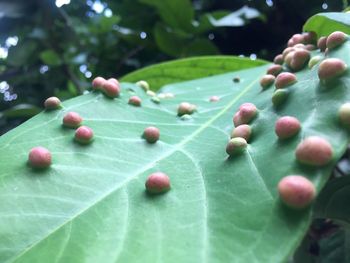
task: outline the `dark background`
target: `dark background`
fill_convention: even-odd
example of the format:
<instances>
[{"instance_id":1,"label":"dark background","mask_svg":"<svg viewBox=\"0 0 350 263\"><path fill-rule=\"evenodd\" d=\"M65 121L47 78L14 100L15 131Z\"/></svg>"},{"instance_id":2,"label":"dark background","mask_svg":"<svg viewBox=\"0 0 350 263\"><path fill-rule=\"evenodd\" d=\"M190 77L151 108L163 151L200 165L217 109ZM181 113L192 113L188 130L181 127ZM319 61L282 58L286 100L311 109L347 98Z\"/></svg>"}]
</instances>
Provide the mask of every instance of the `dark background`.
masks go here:
<instances>
[{"instance_id":1,"label":"dark background","mask_svg":"<svg viewBox=\"0 0 350 263\"><path fill-rule=\"evenodd\" d=\"M292 34L300 32L305 21L311 16L320 12L342 11L349 4L343 0L321 1L315 0L275 1L271 0L261 1L197 0L191 2L187 0L118 0L111 1L73 0L68 4L58 7L62 3L69 0L14 0L0 2L0 135L41 111L44 99L54 94L63 100L80 94L86 89L94 76L119 77L134 70L162 61L199 55L213 55L218 54L239 55L270 60L285 47L285 43ZM220 19L230 14L232 19L226 19L225 23Z\"/></svg>"}]
</instances>

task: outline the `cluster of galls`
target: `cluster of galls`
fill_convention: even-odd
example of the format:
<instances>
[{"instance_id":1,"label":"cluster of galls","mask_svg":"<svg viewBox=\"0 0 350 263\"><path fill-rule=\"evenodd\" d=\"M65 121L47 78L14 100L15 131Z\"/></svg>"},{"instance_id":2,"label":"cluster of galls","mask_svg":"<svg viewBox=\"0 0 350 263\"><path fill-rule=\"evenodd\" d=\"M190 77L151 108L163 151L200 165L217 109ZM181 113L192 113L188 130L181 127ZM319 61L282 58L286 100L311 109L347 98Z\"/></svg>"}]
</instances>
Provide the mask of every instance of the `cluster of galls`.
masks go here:
<instances>
[{"instance_id":1,"label":"cluster of galls","mask_svg":"<svg viewBox=\"0 0 350 263\"><path fill-rule=\"evenodd\" d=\"M92 142L93 138L93 130L86 126L81 126L83 119L77 112L69 112L63 116L62 125L67 128L76 129L74 138L77 143L84 144L88 144ZM52 156L49 150L43 147L39 146L31 149L28 158L28 162L31 167L35 169L46 169L52 164ZM145 186L148 193L155 194L164 193L170 189L170 180L168 176L160 171L152 174L146 180ZM92 85L93 89L101 91L110 98L114 98L119 97L120 91L121 91L118 80L113 78L106 80L102 77L98 77L93 80ZM160 136L159 128L150 126L143 131L142 136L148 143L153 144L159 140ZM44 103L45 109L49 111L62 108L60 100L56 97L49 97ZM183 112L187 114L191 114L195 108L193 105L186 103L179 104L179 115ZM128 103L134 106L141 106L141 99L137 96L130 96ZM141 81L136 84L147 92L150 91L148 83L144 81ZM174 97L171 93L166 93L166 98ZM187 108L189 104L191 108Z\"/></svg>"},{"instance_id":2,"label":"cluster of galls","mask_svg":"<svg viewBox=\"0 0 350 263\"><path fill-rule=\"evenodd\" d=\"M312 32L294 35L288 42L288 47L280 54L275 57L274 64L267 69L267 74L262 77L260 81L260 85L263 91L274 84L276 89L272 97L272 103L276 107L285 101L288 95L288 91L286 88L297 82L297 76L293 73L303 69L307 64L310 69L320 62L318 69L318 76L321 82L326 84L345 73L347 66L341 59L333 58L327 58L323 60L321 56L317 56L311 57L311 51L316 48L315 43L321 51L329 52L329 50L337 48L348 39L347 35L338 31L331 34L327 37L322 37L317 41L316 34ZM299 175L291 175L283 178L278 185L278 190L282 201L287 205L294 208L305 208L312 202L316 194L315 188L311 181L304 177ZM244 152L248 144L249 139L252 134L252 129L248 124L257 116L258 112L257 108L252 103L246 103L241 105L238 111L234 116L233 121L235 127L231 135L231 139L227 145L226 152L231 156ZM323 166L328 164L332 160L333 154L333 150L331 144L325 139L318 136L310 136L301 141L295 151L295 156L298 162L306 165L315 166ZM278 119L275 124L275 132L279 139L283 140L291 138L297 134L301 129L301 125L297 118L290 116L285 116ZM340 108L338 112L338 118L341 124L350 129L350 103L345 103Z\"/></svg>"}]
</instances>

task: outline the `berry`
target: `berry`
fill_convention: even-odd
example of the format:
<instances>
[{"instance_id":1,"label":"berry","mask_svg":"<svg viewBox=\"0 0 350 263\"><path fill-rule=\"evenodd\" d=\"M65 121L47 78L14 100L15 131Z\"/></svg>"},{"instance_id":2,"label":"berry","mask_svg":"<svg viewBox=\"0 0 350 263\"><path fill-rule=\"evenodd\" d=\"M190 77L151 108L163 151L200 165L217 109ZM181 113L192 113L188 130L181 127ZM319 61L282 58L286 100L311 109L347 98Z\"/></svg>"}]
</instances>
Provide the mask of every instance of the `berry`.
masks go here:
<instances>
[{"instance_id":1,"label":"berry","mask_svg":"<svg viewBox=\"0 0 350 263\"><path fill-rule=\"evenodd\" d=\"M226 153L231 156L233 156L241 153L246 149L247 145L247 141L243 138L239 137L234 137L236 138L231 138L226 147Z\"/></svg>"},{"instance_id":2,"label":"berry","mask_svg":"<svg viewBox=\"0 0 350 263\"><path fill-rule=\"evenodd\" d=\"M137 106L141 106L141 102L142 102L140 98L137 96L132 96L131 98L130 96L128 103L131 105Z\"/></svg>"}]
</instances>

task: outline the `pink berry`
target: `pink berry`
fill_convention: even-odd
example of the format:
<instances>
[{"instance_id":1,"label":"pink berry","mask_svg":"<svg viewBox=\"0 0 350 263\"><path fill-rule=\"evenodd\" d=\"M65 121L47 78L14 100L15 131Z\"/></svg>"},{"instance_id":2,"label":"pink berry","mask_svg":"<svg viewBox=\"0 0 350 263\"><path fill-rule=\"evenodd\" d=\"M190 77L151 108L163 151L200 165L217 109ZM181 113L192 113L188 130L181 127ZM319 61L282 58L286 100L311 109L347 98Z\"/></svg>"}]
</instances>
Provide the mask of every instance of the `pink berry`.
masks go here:
<instances>
[{"instance_id":1,"label":"pink berry","mask_svg":"<svg viewBox=\"0 0 350 263\"><path fill-rule=\"evenodd\" d=\"M239 137L243 138L248 142L251 136L251 128L250 126L246 124L243 124L238 126L232 131L231 138Z\"/></svg>"},{"instance_id":2,"label":"pink berry","mask_svg":"<svg viewBox=\"0 0 350 263\"><path fill-rule=\"evenodd\" d=\"M318 70L318 75L320 80L326 81L331 80L341 75L347 70L347 66L341 59L335 58L330 58L323 60L320 64Z\"/></svg>"},{"instance_id":3,"label":"pink berry","mask_svg":"<svg viewBox=\"0 0 350 263\"><path fill-rule=\"evenodd\" d=\"M209 100L211 102L216 102L220 100L221 99L217 96L211 96Z\"/></svg>"},{"instance_id":4,"label":"pink berry","mask_svg":"<svg viewBox=\"0 0 350 263\"><path fill-rule=\"evenodd\" d=\"M278 185L278 190L280 197L284 204L292 208L299 209L305 208L305 207L309 206L314 199L316 194L315 188L311 181L304 177L299 175L290 175L281 179Z\"/></svg>"},{"instance_id":5,"label":"pink berry","mask_svg":"<svg viewBox=\"0 0 350 263\"><path fill-rule=\"evenodd\" d=\"M284 73L279 74L276 79L275 84L276 89L279 89L284 88L293 84L296 83L297 80L295 74L287 72L282 72Z\"/></svg>"},{"instance_id":6,"label":"pink berry","mask_svg":"<svg viewBox=\"0 0 350 263\"><path fill-rule=\"evenodd\" d=\"M86 144L90 143L93 139L93 133L92 129L86 126L82 126L78 128L75 133L75 140L80 143L85 144Z\"/></svg>"},{"instance_id":7,"label":"pink berry","mask_svg":"<svg viewBox=\"0 0 350 263\"><path fill-rule=\"evenodd\" d=\"M295 154L298 161L305 164L316 166L322 166L327 164L331 161L333 156L333 152L332 147L329 142L322 138L317 136L308 137L304 140L297 146Z\"/></svg>"},{"instance_id":8,"label":"pink berry","mask_svg":"<svg viewBox=\"0 0 350 263\"><path fill-rule=\"evenodd\" d=\"M159 194L164 193L170 190L170 180L168 176L164 173L160 172L157 172L153 173L148 177L146 182L145 185L147 192L151 194Z\"/></svg>"},{"instance_id":9,"label":"pink berry","mask_svg":"<svg viewBox=\"0 0 350 263\"><path fill-rule=\"evenodd\" d=\"M276 121L275 128L275 132L277 136L281 139L286 139L292 137L298 133L300 129L300 123L297 118L289 116L285 116L280 118Z\"/></svg>"},{"instance_id":10,"label":"pink berry","mask_svg":"<svg viewBox=\"0 0 350 263\"><path fill-rule=\"evenodd\" d=\"M94 78L93 82L92 80L92 85L93 89L97 90L101 90L103 86L106 81L103 77L97 76L99 77Z\"/></svg>"},{"instance_id":11,"label":"pink berry","mask_svg":"<svg viewBox=\"0 0 350 263\"><path fill-rule=\"evenodd\" d=\"M76 128L80 126L82 121L84 120L82 118L78 113L74 112L69 112L64 116L63 121L63 125L70 128Z\"/></svg>"},{"instance_id":12,"label":"pink berry","mask_svg":"<svg viewBox=\"0 0 350 263\"><path fill-rule=\"evenodd\" d=\"M328 37L326 41L326 45L328 49L332 49L342 44L346 41L347 37L348 36L344 33L340 31L336 31L332 33L328 36Z\"/></svg>"},{"instance_id":13,"label":"pink berry","mask_svg":"<svg viewBox=\"0 0 350 263\"><path fill-rule=\"evenodd\" d=\"M119 86L120 85L119 81L115 78L109 78L107 81L111 82Z\"/></svg>"},{"instance_id":14,"label":"pink berry","mask_svg":"<svg viewBox=\"0 0 350 263\"><path fill-rule=\"evenodd\" d=\"M268 74L276 76L281 72L282 72L283 69L281 65L275 64L271 66L267 69L267 74Z\"/></svg>"},{"instance_id":15,"label":"pink berry","mask_svg":"<svg viewBox=\"0 0 350 263\"><path fill-rule=\"evenodd\" d=\"M30 165L34 168L46 168L50 166L51 164L51 153L46 148L42 147L36 147L31 149L29 154L28 161Z\"/></svg>"},{"instance_id":16,"label":"pink berry","mask_svg":"<svg viewBox=\"0 0 350 263\"><path fill-rule=\"evenodd\" d=\"M45 109L50 110L52 110L57 109L61 107L61 101L56 97L48 97L50 98L46 99L44 103Z\"/></svg>"},{"instance_id":17,"label":"pink berry","mask_svg":"<svg viewBox=\"0 0 350 263\"><path fill-rule=\"evenodd\" d=\"M141 102L142 102L140 98L137 96L132 96L131 98L130 96L128 103L131 105L137 106L141 106Z\"/></svg>"},{"instance_id":18,"label":"pink berry","mask_svg":"<svg viewBox=\"0 0 350 263\"><path fill-rule=\"evenodd\" d=\"M109 80L103 83L102 90L105 95L111 98L115 98L119 96L120 92L120 88L119 83L118 83L113 80Z\"/></svg>"},{"instance_id":19,"label":"pink berry","mask_svg":"<svg viewBox=\"0 0 350 263\"><path fill-rule=\"evenodd\" d=\"M326 50L325 49L327 48L326 41L327 43L327 37L323 36L324 37L320 37L317 43L317 46L322 52Z\"/></svg>"},{"instance_id":20,"label":"pink berry","mask_svg":"<svg viewBox=\"0 0 350 263\"><path fill-rule=\"evenodd\" d=\"M158 128L151 126L149 127L148 127L144 130L143 137L148 143L154 143L158 141L160 137L160 132Z\"/></svg>"}]
</instances>

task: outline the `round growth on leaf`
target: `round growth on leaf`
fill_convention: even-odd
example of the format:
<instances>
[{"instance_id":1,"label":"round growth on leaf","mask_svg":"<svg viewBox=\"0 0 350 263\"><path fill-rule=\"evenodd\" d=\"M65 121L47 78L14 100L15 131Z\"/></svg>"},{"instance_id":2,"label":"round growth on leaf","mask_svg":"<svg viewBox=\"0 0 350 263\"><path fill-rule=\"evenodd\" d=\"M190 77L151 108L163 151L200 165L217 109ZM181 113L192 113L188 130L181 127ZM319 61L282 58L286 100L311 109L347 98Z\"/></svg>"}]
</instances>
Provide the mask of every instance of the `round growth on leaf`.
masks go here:
<instances>
[{"instance_id":1,"label":"round growth on leaf","mask_svg":"<svg viewBox=\"0 0 350 263\"><path fill-rule=\"evenodd\" d=\"M313 31L309 31L311 32L306 32L302 34L304 39L304 43L309 44L315 44L317 40L317 34Z\"/></svg>"},{"instance_id":2,"label":"round growth on leaf","mask_svg":"<svg viewBox=\"0 0 350 263\"><path fill-rule=\"evenodd\" d=\"M177 112L179 117L180 116L187 114L191 114L196 110L196 106L187 102L183 102L179 104Z\"/></svg>"},{"instance_id":3,"label":"round growth on leaf","mask_svg":"<svg viewBox=\"0 0 350 263\"><path fill-rule=\"evenodd\" d=\"M284 88L293 84L296 83L297 80L295 74L287 72L282 72L284 73L279 74L276 79L275 84L276 89L279 89Z\"/></svg>"},{"instance_id":4,"label":"round growth on leaf","mask_svg":"<svg viewBox=\"0 0 350 263\"><path fill-rule=\"evenodd\" d=\"M235 127L236 127L242 124L246 124L250 122L251 120L255 118L258 112L258 111L255 105L251 103L243 103L239 108L238 112L236 112L233 118L233 122Z\"/></svg>"},{"instance_id":5,"label":"round growth on leaf","mask_svg":"<svg viewBox=\"0 0 350 263\"><path fill-rule=\"evenodd\" d=\"M70 128L76 128L80 126L82 121L84 120L82 118L78 113L74 112L69 112L64 116L63 121L63 125Z\"/></svg>"},{"instance_id":6,"label":"round growth on leaf","mask_svg":"<svg viewBox=\"0 0 350 263\"><path fill-rule=\"evenodd\" d=\"M90 128L86 126L82 126L78 128L75 133L75 140L80 143L85 144L86 144L90 143L93 139L93 130Z\"/></svg>"},{"instance_id":7,"label":"round growth on leaf","mask_svg":"<svg viewBox=\"0 0 350 263\"><path fill-rule=\"evenodd\" d=\"M221 99L217 96L211 96L209 100L211 102L216 102L220 100Z\"/></svg>"},{"instance_id":8,"label":"round growth on leaf","mask_svg":"<svg viewBox=\"0 0 350 263\"><path fill-rule=\"evenodd\" d=\"M97 76L99 77L94 78L92 82L92 86L94 90L101 90L103 86L106 81L103 77Z\"/></svg>"},{"instance_id":9,"label":"round growth on leaf","mask_svg":"<svg viewBox=\"0 0 350 263\"><path fill-rule=\"evenodd\" d=\"M30 150L28 158L28 162L30 166L34 168L41 169L49 167L51 164L52 159L51 157L51 153L46 148L42 147L38 146L40 147L35 147Z\"/></svg>"},{"instance_id":10,"label":"round growth on leaf","mask_svg":"<svg viewBox=\"0 0 350 263\"><path fill-rule=\"evenodd\" d=\"M300 70L306 65L310 58L310 52L307 50L303 49L299 49L294 52L290 62L289 67L294 71L298 71Z\"/></svg>"},{"instance_id":11,"label":"round growth on leaf","mask_svg":"<svg viewBox=\"0 0 350 263\"><path fill-rule=\"evenodd\" d=\"M322 57L318 55L313 57L309 60L308 66L310 69L316 65L322 58Z\"/></svg>"},{"instance_id":12,"label":"round growth on leaf","mask_svg":"<svg viewBox=\"0 0 350 263\"><path fill-rule=\"evenodd\" d=\"M320 64L318 70L318 76L320 80L326 81L331 80L341 75L346 71L347 67L347 66L341 59L335 58L330 58L323 60Z\"/></svg>"},{"instance_id":13,"label":"round growth on leaf","mask_svg":"<svg viewBox=\"0 0 350 263\"><path fill-rule=\"evenodd\" d=\"M340 31L336 31L332 33L327 37L326 43L326 47L329 49L332 49L338 46L339 46L345 42L347 38L347 35L344 33Z\"/></svg>"},{"instance_id":14,"label":"round growth on leaf","mask_svg":"<svg viewBox=\"0 0 350 263\"><path fill-rule=\"evenodd\" d=\"M282 65L284 62L283 55L281 54L277 54L279 55L276 55L273 61L276 65L277 64Z\"/></svg>"},{"instance_id":15,"label":"round growth on leaf","mask_svg":"<svg viewBox=\"0 0 350 263\"><path fill-rule=\"evenodd\" d=\"M46 110L52 110L61 108L61 101L56 97L50 97L45 100L44 105Z\"/></svg>"},{"instance_id":16,"label":"round growth on leaf","mask_svg":"<svg viewBox=\"0 0 350 263\"><path fill-rule=\"evenodd\" d=\"M289 93L289 91L284 89L279 89L275 91L272 97L272 102L275 107L277 107L281 105L287 100Z\"/></svg>"},{"instance_id":17,"label":"round growth on leaf","mask_svg":"<svg viewBox=\"0 0 350 263\"><path fill-rule=\"evenodd\" d=\"M151 96L151 101L157 104L161 103L160 102L160 98L157 96L153 96L152 98Z\"/></svg>"},{"instance_id":18,"label":"round growth on leaf","mask_svg":"<svg viewBox=\"0 0 350 263\"><path fill-rule=\"evenodd\" d=\"M150 87L148 83L149 82L143 81L145 80L141 80L137 82L136 81L136 85L140 87L146 92L150 89Z\"/></svg>"},{"instance_id":19,"label":"round growth on leaf","mask_svg":"<svg viewBox=\"0 0 350 263\"><path fill-rule=\"evenodd\" d=\"M147 90L146 93L148 96L155 97L156 95L156 93L155 92L151 90Z\"/></svg>"},{"instance_id":20,"label":"round growth on leaf","mask_svg":"<svg viewBox=\"0 0 350 263\"><path fill-rule=\"evenodd\" d=\"M315 188L312 182L306 178L302 176L298 175L290 175L281 179L278 185L278 191L281 199L284 204L292 208L299 209L305 208L305 207L309 206L314 199L316 194Z\"/></svg>"},{"instance_id":21,"label":"round growth on leaf","mask_svg":"<svg viewBox=\"0 0 350 263\"><path fill-rule=\"evenodd\" d=\"M350 128L350 102L343 104L339 109L338 113L339 119L341 124L347 128Z\"/></svg>"},{"instance_id":22,"label":"round growth on leaf","mask_svg":"<svg viewBox=\"0 0 350 263\"><path fill-rule=\"evenodd\" d=\"M147 192L151 194L159 194L164 193L170 190L170 180L168 176L164 173L160 172L157 172L150 174L146 181L145 185L146 189Z\"/></svg>"},{"instance_id":23,"label":"round growth on leaf","mask_svg":"<svg viewBox=\"0 0 350 263\"><path fill-rule=\"evenodd\" d=\"M320 37L317 43L317 46L322 52L326 50L327 46L326 44L327 40L327 37L323 36L324 37Z\"/></svg>"},{"instance_id":24,"label":"round growth on leaf","mask_svg":"<svg viewBox=\"0 0 350 263\"><path fill-rule=\"evenodd\" d=\"M231 134L231 138L234 138L239 137L243 138L248 142L251 136L252 130L250 126L246 124L242 124L233 129L232 133Z\"/></svg>"},{"instance_id":25,"label":"round growth on leaf","mask_svg":"<svg viewBox=\"0 0 350 263\"><path fill-rule=\"evenodd\" d=\"M140 98L137 96L131 96L129 99L128 104L135 106L141 106L141 102L142 102Z\"/></svg>"},{"instance_id":26,"label":"round growth on leaf","mask_svg":"<svg viewBox=\"0 0 350 263\"><path fill-rule=\"evenodd\" d=\"M333 154L332 147L329 142L322 138L317 136L308 137L299 144L296 149L295 154L297 160L302 163L314 166L320 166L325 165L331 161Z\"/></svg>"},{"instance_id":27,"label":"round growth on leaf","mask_svg":"<svg viewBox=\"0 0 350 263\"><path fill-rule=\"evenodd\" d=\"M111 98L115 98L119 96L120 92L120 86L118 81L115 81L115 79L109 79L103 83L102 89L101 89L106 96Z\"/></svg>"},{"instance_id":28,"label":"round growth on leaf","mask_svg":"<svg viewBox=\"0 0 350 263\"><path fill-rule=\"evenodd\" d=\"M238 77L234 77L233 80L234 83L239 83L240 82L240 78Z\"/></svg>"},{"instance_id":29,"label":"round growth on leaf","mask_svg":"<svg viewBox=\"0 0 350 263\"><path fill-rule=\"evenodd\" d=\"M143 135L142 137L149 143L154 143L158 141L160 136L160 132L158 128L151 126L149 127L148 127L144 130Z\"/></svg>"},{"instance_id":30,"label":"round growth on leaf","mask_svg":"<svg viewBox=\"0 0 350 263\"><path fill-rule=\"evenodd\" d=\"M271 66L267 69L267 74L273 75L276 76L281 72L282 72L283 68L281 65L275 64Z\"/></svg>"},{"instance_id":31,"label":"round growth on leaf","mask_svg":"<svg viewBox=\"0 0 350 263\"><path fill-rule=\"evenodd\" d=\"M276 77L273 75L267 74L263 76L260 80L260 84L263 90L264 90L270 86L274 83Z\"/></svg>"},{"instance_id":32,"label":"round growth on leaf","mask_svg":"<svg viewBox=\"0 0 350 263\"><path fill-rule=\"evenodd\" d=\"M294 136L299 132L300 128L300 123L297 118L290 116L285 116L278 119L275 124L275 132L277 136L281 139L285 139L290 138Z\"/></svg>"},{"instance_id":33,"label":"round growth on leaf","mask_svg":"<svg viewBox=\"0 0 350 263\"><path fill-rule=\"evenodd\" d=\"M234 137L236 138L231 138L226 147L226 153L231 156L233 156L241 153L246 149L247 145L247 141L243 138L239 137Z\"/></svg>"}]
</instances>

